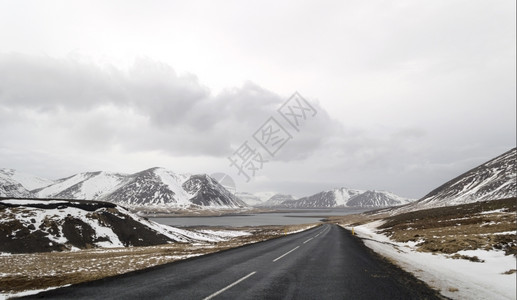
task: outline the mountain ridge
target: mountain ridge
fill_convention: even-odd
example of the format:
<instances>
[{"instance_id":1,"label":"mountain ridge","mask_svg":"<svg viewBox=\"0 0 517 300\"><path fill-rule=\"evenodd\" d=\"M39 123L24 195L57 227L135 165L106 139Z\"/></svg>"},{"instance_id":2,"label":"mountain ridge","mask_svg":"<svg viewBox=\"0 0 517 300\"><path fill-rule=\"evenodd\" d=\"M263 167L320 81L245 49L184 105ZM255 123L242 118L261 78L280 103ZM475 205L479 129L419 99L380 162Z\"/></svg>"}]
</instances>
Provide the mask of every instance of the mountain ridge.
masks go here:
<instances>
[{"instance_id":1,"label":"mountain ridge","mask_svg":"<svg viewBox=\"0 0 517 300\"><path fill-rule=\"evenodd\" d=\"M494 200L505 199L517 197L517 148L514 148L473 168L449 180L437 187L415 202L396 208L389 210L390 214L395 214L426 209L459 205ZM387 212L389 211L378 211L381 212Z\"/></svg>"},{"instance_id":2,"label":"mountain ridge","mask_svg":"<svg viewBox=\"0 0 517 300\"><path fill-rule=\"evenodd\" d=\"M278 207L289 208L324 208L347 207L351 207L378 208L382 207L403 205L412 201L411 199L405 198L386 191L366 190L349 189L342 187L320 192L312 195L295 200L287 200L278 205Z\"/></svg>"},{"instance_id":3,"label":"mountain ridge","mask_svg":"<svg viewBox=\"0 0 517 300\"><path fill-rule=\"evenodd\" d=\"M178 174L163 168L155 167L131 174L116 173L101 171L79 173L71 176L52 181L50 185L40 187L31 191L27 190L10 176L5 174L0 179L0 196L21 197L28 197L106 201L133 208L155 207L178 209L226 208L230 209L247 207L247 205L228 191L214 179L205 174L192 175L188 174Z\"/></svg>"},{"instance_id":4,"label":"mountain ridge","mask_svg":"<svg viewBox=\"0 0 517 300\"><path fill-rule=\"evenodd\" d=\"M517 196L517 176L516 172L517 164L517 147L510 150L494 158L455 177L436 188L414 203L414 205L425 207L435 207L455 205L491 200L509 198Z\"/></svg>"}]
</instances>

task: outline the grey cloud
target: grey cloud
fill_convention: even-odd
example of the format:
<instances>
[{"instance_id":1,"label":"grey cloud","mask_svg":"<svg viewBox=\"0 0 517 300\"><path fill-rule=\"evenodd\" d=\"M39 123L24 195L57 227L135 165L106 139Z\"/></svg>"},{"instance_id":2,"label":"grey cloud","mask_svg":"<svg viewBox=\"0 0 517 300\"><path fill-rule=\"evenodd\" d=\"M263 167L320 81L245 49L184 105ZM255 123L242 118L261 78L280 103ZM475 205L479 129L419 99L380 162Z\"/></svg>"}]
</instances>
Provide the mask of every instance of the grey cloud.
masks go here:
<instances>
[{"instance_id":1,"label":"grey cloud","mask_svg":"<svg viewBox=\"0 0 517 300\"><path fill-rule=\"evenodd\" d=\"M102 66L70 59L57 59L16 54L0 56L0 109L16 112L27 126L35 126L34 121L29 121L31 113L40 116L49 135L55 135L60 131L69 145L89 148L100 151L120 147L128 151L144 151L157 150L177 155L199 155L222 156L230 155L233 149L250 137L268 117L278 115L276 111L286 99L251 82L247 82L241 87L224 90L215 96L192 75L178 76L172 67L162 63L139 58L127 73L112 66ZM340 125L331 119L323 109L318 106L319 114L293 140L275 160L293 160L306 158L323 143L326 137L339 131Z\"/></svg>"},{"instance_id":2,"label":"grey cloud","mask_svg":"<svg viewBox=\"0 0 517 300\"><path fill-rule=\"evenodd\" d=\"M103 70L95 65L91 65L68 59L55 59L48 57L41 57L18 54L0 55L0 104L5 106L22 107L43 111L53 110L62 107L68 110L75 109L88 109L100 103L113 102L122 100L121 90L117 88L122 80L121 74L114 70Z\"/></svg>"}]
</instances>

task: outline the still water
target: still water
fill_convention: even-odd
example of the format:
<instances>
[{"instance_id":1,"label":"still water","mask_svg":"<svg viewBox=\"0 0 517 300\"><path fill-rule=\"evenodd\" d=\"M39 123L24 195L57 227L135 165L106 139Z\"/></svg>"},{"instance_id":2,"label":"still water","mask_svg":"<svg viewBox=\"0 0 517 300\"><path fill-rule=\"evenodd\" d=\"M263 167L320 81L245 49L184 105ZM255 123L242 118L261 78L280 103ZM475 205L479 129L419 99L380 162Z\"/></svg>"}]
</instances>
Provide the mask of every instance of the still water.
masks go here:
<instances>
[{"instance_id":1,"label":"still water","mask_svg":"<svg viewBox=\"0 0 517 300\"><path fill-rule=\"evenodd\" d=\"M318 222L329 216L335 216L346 215L366 211L366 209L327 209L295 210L284 212L263 213L257 214L199 217L169 217L149 218L152 220L162 224L178 227L205 226L223 226L238 227L251 226L274 225L292 225Z\"/></svg>"}]
</instances>

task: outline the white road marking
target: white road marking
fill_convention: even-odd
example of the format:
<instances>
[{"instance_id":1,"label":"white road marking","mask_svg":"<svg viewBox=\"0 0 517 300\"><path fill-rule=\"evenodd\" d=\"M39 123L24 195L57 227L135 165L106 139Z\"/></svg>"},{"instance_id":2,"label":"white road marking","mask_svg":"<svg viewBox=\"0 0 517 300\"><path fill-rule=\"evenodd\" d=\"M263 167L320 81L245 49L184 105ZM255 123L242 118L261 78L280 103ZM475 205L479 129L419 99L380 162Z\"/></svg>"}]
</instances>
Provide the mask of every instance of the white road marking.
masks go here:
<instances>
[{"instance_id":1,"label":"white road marking","mask_svg":"<svg viewBox=\"0 0 517 300\"><path fill-rule=\"evenodd\" d=\"M321 230L318 234L313 237L315 238L319 236L319 235L329 231L330 229L331 228L327 227L326 228Z\"/></svg>"},{"instance_id":2,"label":"white road marking","mask_svg":"<svg viewBox=\"0 0 517 300\"><path fill-rule=\"evenodd\" d=\"M234 286L250 277L256 273L256 271L253 272L243 277L229 285L222 289L204 298L203 299L203 300L207 300L211 299L216 296L220 294Z\"/></svg>"},{"instance_id":3,"label":"white road marking","mask_svg":"<svg viewBox=\"0 0 517 300\"><path fill-rule=\"evenodd\" d=\"M284 254L277 258L272 261L275 262L285 256L294 251L298 248L300 247L298 246L293 249Z\"/></svg>"},{"instance_id":4,"label":"white road marking","mask_svg":"<svg viewBox=\"0 0 517 300\"><path fill-rule=\"evenodd\" d=\"M303 242L303 244L307 243L308 242L314 238L309 238L309 239Z\"/></svg>"}]
</instances>

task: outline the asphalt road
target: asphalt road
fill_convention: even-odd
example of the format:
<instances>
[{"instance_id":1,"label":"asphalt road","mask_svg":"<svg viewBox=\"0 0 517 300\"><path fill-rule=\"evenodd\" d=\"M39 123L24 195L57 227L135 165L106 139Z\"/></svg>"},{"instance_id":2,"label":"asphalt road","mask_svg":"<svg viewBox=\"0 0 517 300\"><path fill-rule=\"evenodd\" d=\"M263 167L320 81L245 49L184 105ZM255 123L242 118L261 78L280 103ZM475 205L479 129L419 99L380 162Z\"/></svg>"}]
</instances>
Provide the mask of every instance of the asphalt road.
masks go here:
<instances>
[{"instance_id":1,"label":"asphalt road","mask_svg":"<svg viewBox=\"0 0 517 300\"><path fill-rule=\"evenodd\" d=\"M307 231L264 242L173 263L146 270L50 291L26 298L69 299L436 299L438 294L411 275L384 260L364 246L361 241L339 226L326 224Z\"/></svg>"}]
</instances>

